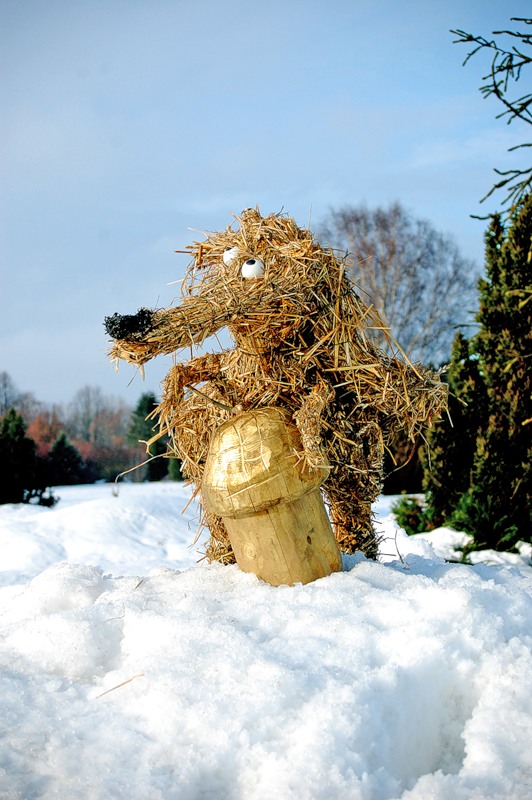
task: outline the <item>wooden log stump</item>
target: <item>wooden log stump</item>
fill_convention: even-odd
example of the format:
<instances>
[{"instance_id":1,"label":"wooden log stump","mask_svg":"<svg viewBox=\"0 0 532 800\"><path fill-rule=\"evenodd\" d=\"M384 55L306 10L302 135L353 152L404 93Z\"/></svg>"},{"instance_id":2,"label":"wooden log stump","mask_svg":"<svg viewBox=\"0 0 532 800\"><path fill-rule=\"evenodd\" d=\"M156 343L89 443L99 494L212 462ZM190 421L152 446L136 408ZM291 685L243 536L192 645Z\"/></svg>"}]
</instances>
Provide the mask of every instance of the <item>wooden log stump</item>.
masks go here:
<instances>
[{"instance_id":1,"label":"wooden log stump","mask_svg":"<svg viewBox=\"0 0 532 800\"><path fill-rule=\"evenodd\" d=\"M223 518L239 567L245 571L251 572L272 585L307 583L341 569L341 556L325 508L319 487L328 475L328 467L309 469L299 455L302 451L300 436L288 413L278 408L262 408L243 413L221 425L214 435L206 462L202 485L202 492L205 508Z\"/></svg>"}]
</instances>

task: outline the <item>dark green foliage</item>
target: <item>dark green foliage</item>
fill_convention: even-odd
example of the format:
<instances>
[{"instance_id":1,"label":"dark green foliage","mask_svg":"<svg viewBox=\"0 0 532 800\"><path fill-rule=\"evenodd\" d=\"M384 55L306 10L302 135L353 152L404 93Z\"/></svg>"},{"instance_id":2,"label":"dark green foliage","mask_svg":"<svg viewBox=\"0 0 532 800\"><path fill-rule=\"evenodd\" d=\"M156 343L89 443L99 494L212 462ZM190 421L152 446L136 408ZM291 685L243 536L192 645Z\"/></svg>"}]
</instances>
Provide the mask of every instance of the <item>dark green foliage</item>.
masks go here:
<instances>
[{"instance_id":1,"label":"dark green foliage","mask_svg":"<svg viewBox=\"0 0 532 800\"><path fill-rule=\"evenodd\" d=\"M408 535L412 535L432 530L442 524L441 521L431 508L416 497L404 496L392 505L392 511L399 525L405 530Z\"/></svg>"},{"instance_id":2,"label":"dark green foliage","mask_svg":"<svg viewBox=\"0 0 532 800\"><path fill-rule=\"evenodd\" d=\"M56 501L51 493L45 496L46 487L50 485L47 480L45 467L42 460L36 456L36 446L33 440L26 436L26 427L21 415L11 408L0 420L0 461L3 477L0 483L0 504L11 503L26 503L33 499L43 505L53 505Z\"/></svg>"},{"instance_id":3,"label":"dark green foliage","mask_svg":"<svg viewBox=\"0 0 532 800\"><path fill-rule=\"evenodd\" d=\"M157 399L153 393L143 393L132 413L127 438L130 445L136 445L140 442L147 442L153 437L156 427L152 420L146 419L157 406ZM146 467L147 471L146 476L147 481L155 481L160 480L168 474L168 460L162 457L167 451L166 439L159 439L150 445L148 456L157 456L154 460L149 461Z\"/></svg>"},{"instance_id":4,"label":"dark green foliage","mask_svg":"<svg viewBox=\"0 0 532 800\"><path fill-rule=\"evenodd\" d=\"M532 304L521 304L519 292L531 283L532 275L532 195L513 214L508 230L503 229L499 218L494 219L487 236L487 262L486 279L480 281L480 307L477 317L480 328L475 340L487 395L488 419L477 439L473 465L471 494L474 506L482 506L489 517L477 533L480 543L493 547L508 548L521 538L530 538L532 525L532 425L526 422L532 417Z\"/></svg>"},{"instance_id":5,"label":"dark green foliage","mask_svg":"<svg viewBox=\"0 0 532 800\"><path fill-rule=\"evenodd\" d=\"M510 549L520 540L530 541L532 530L532 303L523 302L523 293L531 283L532 259L532 197L529 196L514 212L507 226L503 226L499 216L494 217L486 236L486 276L479 282L480 306L476 319L479 325L478 333L468 342L457 336L448 380L454 397L450 402L454 428L440 423L431 431L432 469L425 468L425 487L429 504L434 513L441 513L450 524L474 535L476 548Z\"/></svg>"},{"instance_id":6,"label":"dark green foliage","mask_svg":"<svg viewBox=\"0 0 532 800\"><path fill-rule=\"evenodd\" d=\"M149 461L147 465L147 481L158 481L165 477L168 473L168 460L162 456L166 451L166 447L160 441L151 446L150 451L151 455L158 456L153 460Z\"/></svg>"},{"instance_id":7,"label":"dark green foliage","mask_svg":"<svg viewBox=\"0 0 532 800\"><path fill-rule=\"evenodd\" d=\"M73 446L63 431L58 437L53 446L46 460L48 484L53 486L64 485L75 485L90 482L90 477L89 472L78 450Z\"/></svg>"},{"instance_id":8,"label":"dark green foliage","mask_svg":"<svg viewBox=\"0 0 532 800\"><path fill-rule=\"evenodd\" d=\"M183 481L183 476L181 470L181 463L180 459L172 457L168 459L168 475L171 480L176 481Z\"/></svg>"},{"instance_id":9,"label":"dark green foliage","mask_svg":"<svg viewBox=\"0 0 532 800\"><path fill-rule=\"evenodd\" d=\"M421 438L417 438L416 442L412 442L404 432L399 431L393 436L388 449L385 453L384 464L384 471L383 494L390 495L400 494L404 492L413 493L422 492L423 470L420 455Z\"/></svg>"},{"instance_id":10,"label":"dark green foliage","mask_svg":"<svg viewBox=\"0 0 532 800\"><path fill-rule=\"evenodd\" d=\"M35 443L26 436L26 427L21 416L14 409L10 409L0 421L0 461L4 478L0 482L0 503L18 503L25 502L34 484L36 465L36 450Z\"/></svg>"},{"instance_id":11,"label":"dark green foliage","mask_svg":"<svg viewBox=\"0 0 532 800\"><path fill-rule=\"evenodd\" d=\"M143 393L140 397L138 402L135 408L131 414L127 437L128 441L131 445L135 445L142 441L146 441L152 437L155 427L153 422L147 419L148 415L153 412L157 405L157 399L153 393Z\"/></svg>"},{"instance_id":12,"label":"dark green foliage","mask_svg":"<svg viewBox=\"0 0 532 800\"><path fill-rule=\"evenodd\" d=\"M474 537L472 544L466 549L470 550L489 547L500 550L511 549L516 542L526 537L520 535L518 529L512 522L509 515L501 513L490 496L482 497L474 489L467 493L463 494L449 519L450 526L470 534Z\"/></svg>"},{"instance_id":13,"label":"dark green foliage","mask_svg":"<svg viewBox=\"0 0 532 800\"><path fill-rule=\"evenodd\" d=\"M474 446L478 433L485 424L487 413L485 388L479 369L478 355L472 352L470 342L459 332L455 338L449 367L445 377L449 385L449 413L434 424L427 434L427 445L422 451L422 460L424 472L423 489L430 498L430 506L434 515L443 520L452 514L462 495L469 490L474 454Z\"/></svg>"}]
</instances>

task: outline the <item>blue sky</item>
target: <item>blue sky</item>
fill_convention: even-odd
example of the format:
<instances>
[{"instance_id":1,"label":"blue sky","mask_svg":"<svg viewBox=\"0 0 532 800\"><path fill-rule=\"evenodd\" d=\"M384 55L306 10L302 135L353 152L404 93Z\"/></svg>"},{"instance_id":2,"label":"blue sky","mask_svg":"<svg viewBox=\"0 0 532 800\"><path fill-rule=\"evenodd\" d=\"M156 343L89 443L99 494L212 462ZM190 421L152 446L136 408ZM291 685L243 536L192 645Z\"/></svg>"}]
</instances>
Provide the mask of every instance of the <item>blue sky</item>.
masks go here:
<instances>
[{"instance_id":1,"label":"blue sky","mask_svg":"<svg viewBox=\"0 0 532 800\"><path fill-rule=\"evenodd\" d=\"M522 141L526 132L495 119L499 110L495 101L483 100L478 88L489 62L478 57L462 68L466 47L452 43L451 27L488 35L494 30L511 26L510 16L530 16L530 4L521 0L423 0L270 0L266 3L235 0L3 0L0 8L1 135L1 272L0 370L7 370L21 391L32 391L45 402L66 402L86 383L136 403L141 391L157 391L170 359L147 365L145 384L125 364L117 375L107 361L103 317L116 311L131 313L141 306L169 305L178 293L174 282L182 276L187 257L173 254L207 230L219 230L231 222L231 213L258 204L263 212L286 210L301 224L318 224L333 206L366 202L370 207L396 200L455 239L463 255L482 263L484 224L468 216L485 210L477 203L494 181L492 169L519 165L523 156L506 154L507 147Z\"/></svg>"}]
</instances>

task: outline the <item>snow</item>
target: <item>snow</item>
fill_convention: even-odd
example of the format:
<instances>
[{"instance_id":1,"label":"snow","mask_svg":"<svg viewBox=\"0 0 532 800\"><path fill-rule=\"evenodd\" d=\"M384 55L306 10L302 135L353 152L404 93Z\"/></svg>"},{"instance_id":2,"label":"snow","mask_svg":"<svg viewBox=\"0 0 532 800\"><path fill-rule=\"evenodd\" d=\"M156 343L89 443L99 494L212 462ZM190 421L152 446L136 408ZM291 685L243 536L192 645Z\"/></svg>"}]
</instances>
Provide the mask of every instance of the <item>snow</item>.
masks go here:
<instances>
[{"instance_id":1,"label":"snow","mask_svg":"<svg viewBox=\"0 0 532 800\"><path fill-rule=\"evenodd\" d=\"M465 535L444 529L410 538L397 528L389 509L394 498L381 498L375 509L383 539L378 563L359 555L344 557L344 571L304 586L273 588L233 566L208 565L193 544L198 512L190 498L190 490L179 484L122 484L116 497L109 485L60 488L61 502L52 509L29 506L0 506L0 736L0 796L1 800L70 799L187 800L210 799L355 800L528 800L532 795L532 569L525 545L519 555L486 554L498 564L448 563L466 543Z\"/></svg>"}]
</instances>

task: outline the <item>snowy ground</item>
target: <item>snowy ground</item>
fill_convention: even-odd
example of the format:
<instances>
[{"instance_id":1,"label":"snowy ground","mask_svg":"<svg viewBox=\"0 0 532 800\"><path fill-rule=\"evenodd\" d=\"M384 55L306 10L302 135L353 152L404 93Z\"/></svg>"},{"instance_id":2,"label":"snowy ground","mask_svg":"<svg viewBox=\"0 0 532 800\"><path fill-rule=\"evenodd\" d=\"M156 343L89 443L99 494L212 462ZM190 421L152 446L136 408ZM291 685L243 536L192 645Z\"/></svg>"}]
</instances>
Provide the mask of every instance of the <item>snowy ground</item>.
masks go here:
<instances>
[{"instance_id":1,"label":"snowy ground","mask_svg":"<svg viewBox=\"0 0 532 800\"><path fill-rule=\"evenodd\" d=\"M411 539L395 528L388 497L375 506L384 537L379 564L358 556L345 558L344 571L306 586L272 588L237 568L197 563L198 551L191 547L196 527L194 504L179 514L189 497L188 489L176 484L129 485L114 497L110 485L60 488L61 502L53 509L23 506L0 506L0 796L1 800L127 798L131 800L271 800L462 800L529 800L532 796L532 571L527 548L501 565L460 565L443 560L464 544L463 535L444 530Z\"/></svg>"}]
</instances>

